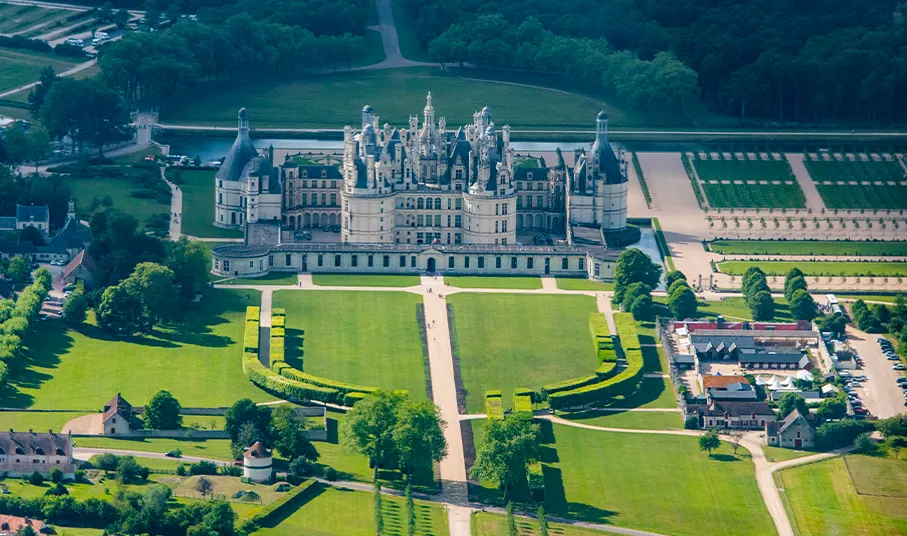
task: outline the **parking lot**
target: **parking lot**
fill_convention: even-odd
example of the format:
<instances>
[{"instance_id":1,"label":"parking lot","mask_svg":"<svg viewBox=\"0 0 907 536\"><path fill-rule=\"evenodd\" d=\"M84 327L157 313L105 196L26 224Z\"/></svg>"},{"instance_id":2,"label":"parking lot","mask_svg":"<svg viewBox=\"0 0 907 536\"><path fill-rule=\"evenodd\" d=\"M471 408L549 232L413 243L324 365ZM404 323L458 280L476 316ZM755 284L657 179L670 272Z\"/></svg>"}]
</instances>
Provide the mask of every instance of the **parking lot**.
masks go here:
<instances>
[{"instance_id":1,"label":"parking lot","mask_svg":"<svg viewBox=\"0 0 907 536\"><path fill-rule=\"evenodd\" d=\"M878 335L868 334L848 326L847 331L848 341L852 347L862 359L863 365L861 369L852 371L853 375L865 375L866 381L861 386L854 389L862 403L871 415L881 418L886 418L906 411L904 391L897 383L897 377L905 376L903 372L893 370L892 366L900 362L886 359L877 340Z\"/></svg>"}]
</instances>

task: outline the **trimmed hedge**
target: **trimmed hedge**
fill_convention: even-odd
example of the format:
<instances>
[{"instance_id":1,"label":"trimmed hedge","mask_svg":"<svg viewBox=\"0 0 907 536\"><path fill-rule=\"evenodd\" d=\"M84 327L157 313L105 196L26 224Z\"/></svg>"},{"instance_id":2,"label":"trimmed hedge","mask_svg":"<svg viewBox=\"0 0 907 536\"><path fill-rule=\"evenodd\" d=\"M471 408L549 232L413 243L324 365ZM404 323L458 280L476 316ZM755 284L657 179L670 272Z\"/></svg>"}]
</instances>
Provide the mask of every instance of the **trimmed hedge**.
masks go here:
<instances>
[{"instance_id":1,"label":"trimmed hedge","mask_svg":"<svg viewBox=\"0 0 907 536\"><path fill-rule=\"evenodd\" d=\"M356 393L371 394L377 392L378 388L357 385L333 380L312 375L296 369L284 363L284 365L275 371L285 378L310 384L333 389L339 392L343 395L351 393ZM272 361L272 370L275 364Z\"/></svg>"},{"instance_id":2,"label":"trimmed hedge","mask_svg":"<svg viewBox=\"0 0 907 536\"><path fill-rule=\"evenodd\" d=\"M562 409L590 404L623 394L628 394L634 390L643 377L643 358L636 325L630 313L619 313L614 315L621 343L624 350L627 363L627 367L612 377L598 383L590 384L571 390L556 392L548 396L548 402L552 409Z\"/></svg>"},{"instance_id":3,"label":"trimmed hedge","mask_svg":"<svg viewBox=\"0 0 907 536\"><path fill-rule=\"evenodd\" d=\"M251 321L260 322L260 306L247 306L246 314L246 318L247 322Z\"/></svg>"},{"instance_id":4,"label":"trimmed hedge","mask_svg":"<svg viewBox=\"0 0 907 536\"><path fill-rule=\"evenodd\" d=\"M531 390L523 388L519 388L514 391L513 398L513 413L519 418L525 420L532 420L533 416L532 399L533 392Z\"/></svg>"},{"instance_id":5,"label":"trimmed hedge","mask_svg":"<svg viewBox=\"0 0 907 536\"><path fill-rule=\"evenodd\" d=\"M246 322L244 336L244 351L253 352L258 353L259 349L260 328L258 321Z\"/></svg>"},{"instance_id":6,"label":"trimmed hedge","mask_svg":"<svg viewBox=\"0 0 907 536\"><path fill-rule=\"evenodd\" d=\"M343 405L348 407L352 407L358 402L366 398L370 394L361 392L352 392L344 395L343 398Z\"/></svg>"},{"instance_id":7,"label":"trimmed hedge","mask_svg":"<svg viewBox=\"0 0 907 536\"><path fill-rule=\"evenodd\" d=\"M285 336L285 328L281 327L272 327L271 330L271 336L273 337L284 338Z\"/></svg>"},{"instance_id":8,"label":"trimmed hedge","mask_svg":"<svg viewBox=\"0 0 907 536\"><path fill-rule=\"evenodd\" d=\"M272 318L275 317L284 317L286 316L286 312L285 308L273 308L272 311Z\"/></svg>"},{"instance_id":9,"label":"trimmed hedge","mask_svg":"<svg viewBox=\"0 0 907 536\"><path fill-rule=\"evenodd\" d=\"M286 319L285 316L278 316L274 315L276 316L272 316L271 323L272 328L276 327L283 328L285 327L285 323Z\"/></svg>"},{"instance_id":10,"label":"trimmed hedge","mask_svg":"<svg viewBox=\"0 0 907 536\"><path fill-rule=\"evenodd\" d=\"M258 511L247 521L242 525L242 530L250 533L255 531L264 524L281 514L284 509L291 506L295 506L294 501L299 498L303 498L303 494L313 487L318 482L315 480L306 480L298 486Z\"/></svg>"},{"instance_id":11,"label":"trimmed hedge","mask_svg":"<svg viewBox=\"0 0 907 536\"><path fill-rule=\"evenodd\" d=\"M504 420L504 413L502 397L503 395L501 390L494 390L486 392L485 397L485 406L487 418L491 420Z\"/></svg>"},{"instance_id":12,"label":"trimmed hedge","mask_svg":"<svg viewBox=\"0 0 907 536\"><path fill-rule=\"evenodd\" d=\"M527 471L528 483L530 490L540 490L544 489L544 477L541 462L535 462L528 465Z\"/></svg>"},{"instance_id":13,"label":"trimmed hedge","mask_svg":"<svg viewBox=\"0 0 907 536\"><path fill-rule=\"evenodd\" d=\"M247 351L243 357L243 369L252 383L267 392L277 397L292 401L315 400L327 403L336 403L342 398L337 390L303 383L286 378L270 370L260 363L256 354Z\"/></svg>"},{"instance_id":14,"label":"trimmed hedge","mask_svg":"<svg viewBox=\"0 0 907 536\"><path fill-rule=\"evenodd\" d=\"M617 357L614 345L606 319L603 313L591 313L589 324L590 330L599 360L601 362L617 362Z\"/></svg>"}]
</instances>

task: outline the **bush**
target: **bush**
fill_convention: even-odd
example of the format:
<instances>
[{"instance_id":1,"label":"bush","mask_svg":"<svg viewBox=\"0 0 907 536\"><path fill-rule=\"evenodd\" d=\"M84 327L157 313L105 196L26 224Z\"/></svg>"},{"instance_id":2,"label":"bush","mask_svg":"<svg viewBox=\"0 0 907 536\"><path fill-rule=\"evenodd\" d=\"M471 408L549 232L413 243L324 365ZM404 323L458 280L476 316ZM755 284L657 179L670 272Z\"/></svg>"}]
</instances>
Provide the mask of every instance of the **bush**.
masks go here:
<instances>
[{"instance_id":1,"label":"bush","mask_svg":"<svg viewBox=\"0 0 907 536\"><path fill-rule=\"evenodd\" d=\"M175 458L180 458L182 457L182 453L181 449L175 449L168 451L165 455L165 456Z\"/></svg>"},{"instance_id":2,"label":"bush","mask_svg":"<svg viewBox=\"0 0 907 536\"><path fill-rule=\"evenodd\" d=\"M324 479L328 481L336 481L338 478L338 474L335 468L328 466L324 471Z\"/></svg>"},{"instance_id":3,"label":"bush","mask_svg":"<svg viewBox=\"0 0 907 536\"><path fill-rule=\"evenodd\" d=\"M258 322L246 322L244 336L244 351L257 353L259 349L259 344L260 328Z\"/></svg>"},{"instance_id":4,"label":"bush","mask_svg":"<svg viewBox=\"0 0 907 536\"><path fill-rule=\"evenodd\" d=\"M42 475L36 470L28 477L29 484L36 486L40 486L44 484L44 479Z\"/></svg>"},{"instance_id":5,"label":"bush","mask_svg":"<svg viewBox=\"0 0 907 536\"><path fill-rule=\"evenodd\" d=\"M291 401L314 400L329 403L337 403L341 396L336 389L321 387L292 380L281 376L264 367L259 361L256 353L245 352L243 358L243 369L250 381L258 387L275 396Z\"/></svg>"},{"instance_id":6,"label":"bush","mask_svg":"<svg viewBox=\"0 0 907 536\"><path fill-rule=\"evenodd\" d=\"M53 487L49 488L45 493L45 496L62 496L69 495L69 491L64 485L60 483L56 483Z\"/></svg>"},{"instance_id":7,"label":"bush","mask_svg":"<svg viewBox=\"0 0 907 536\"><path fill-rule=\"evenodd\" d=\"M58 467L53 467L50 472L50 481L56 484L62 482L63 478L63 474L62 470Z\"/></svg>"},{"instance_id":8,"label":"bush","mask_svg":"<svg viewBox=\"0 0 907 536\"><path fill-rule=\"evenodd\" d=\"M858 420L846 419L841 421L824 423L816 429L816 441L819 446L824 449L833 449L851 445L860 434L871 432L874 428L874 423L864 420Z\"/></svg>"},{"instance_id":9,"label":"bush","mask_svg":"<svg viewBox=\"0 0 907 536\"><path fill-rule=\"evenodd\" d=\"M105 453L95 457L95 465L100 469L106 471L115 471L117 467L118 462L118 458L115 454Z\"/></svg>"},{"instance_id":10,"label":"bush","mask_svg":"<svg viewBox=\"0 0 907 536\"><path fill-rule=\"evenodd\" d=\"M485 406L487 418L493 420L504 420L504 412L502 398L502 392L499 390L485 392Z\"/></svg>"},{"instance_id":11,"label":"bush","mask_svg":"<svg viewBox=\"0 0 907 536\"><path fill-rule=\"evenodd\" d=\"M281 327L281 328L285 327L285 323L286 319L285 316L282 316L272 315L272 328L277 327Z\"/></svg>"},{"instance_id":12,"label":"bush","mask_svg":"<svg viewBox=\"0 0 907 536\"><path fill-rule=\"evenodd\" d=\"M530 420L533 418L532 397L532 391L524 388L519 388L514 391L513 400L513 413L519 418L525 420Z\"/></svg>"},{"instance_id":13,"label":"bush","mask_svg":"<svg viewBox=\"0 0 907 536\"><path fill-rule=\"evenodd\" d=\"M699 419L696 415L691 415L686 418L684 422L684 429L699 429Z\"/></svg>"},{"instance_id":14,"label":"bush","mask_svg":"<svg viewBox=\"0 0 907 536\"><path fill-rule=\"evenodd\" d=\"M201 462L194 463L189 466L189 474L194 476L195 475L214 475L218 474L218 467L215 463L208 461L199 461Z\"/></svg>"},{"instance_id":15,"label":"bush","mask_svg":"<svg viewBox=\"0 0 907 536\"><path fill-rule=\"evenodd\" d=\"M544 477L541 462L535 462L528 465L527 470L528 483L530 490L540 490L544 489Z\"/></svg>"},{"instance_id":16,"label":"bush","mask_svg":"<svg viewBox=\"0 0 907 536\"><path fill-rule=\"evenodd\" d=\"M260 307L256 306L247 306L246 315L246 321L248 322L252 321L256 323L260 321Z\"/></svg>"},{"instance_id":17,"label":"bush","mask_svg":"<svg viewBox=\"0 0 907 536\"><path fill-rule=\"evenodd\" d=\"M284 317L286 316L286 312L285 308L273 308L272 311L272 318L275 317Z\"/></svg>"},{"instance_id":18,"label":"bush","mask_svg":"<svg viewBox=\"0 0 907 536\"><path fill-rule=\"evenodd\" d=\"M239 477L243 475L243 469L241 466L231 465L224 465L219 467L218 471L220 475Z\"/></svg>"}]
</instances>

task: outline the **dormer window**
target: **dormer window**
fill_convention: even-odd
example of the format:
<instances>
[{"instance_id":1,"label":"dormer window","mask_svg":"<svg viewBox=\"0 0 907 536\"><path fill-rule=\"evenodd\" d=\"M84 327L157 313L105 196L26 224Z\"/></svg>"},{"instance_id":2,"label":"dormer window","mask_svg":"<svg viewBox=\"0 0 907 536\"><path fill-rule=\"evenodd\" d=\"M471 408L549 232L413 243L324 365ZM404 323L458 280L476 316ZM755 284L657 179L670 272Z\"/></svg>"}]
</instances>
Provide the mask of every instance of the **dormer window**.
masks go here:
<instances>
[{"instance_id":1,"label":"dormer window","mask_svg":"<svg viewBox=\"0 0 907 536\"><path fill-rule=\"evenodd\" d=\"M526 179L532 180L533 178L533 172L527 172L526 177L528 178Z\"/></svg>"}]
</instances>

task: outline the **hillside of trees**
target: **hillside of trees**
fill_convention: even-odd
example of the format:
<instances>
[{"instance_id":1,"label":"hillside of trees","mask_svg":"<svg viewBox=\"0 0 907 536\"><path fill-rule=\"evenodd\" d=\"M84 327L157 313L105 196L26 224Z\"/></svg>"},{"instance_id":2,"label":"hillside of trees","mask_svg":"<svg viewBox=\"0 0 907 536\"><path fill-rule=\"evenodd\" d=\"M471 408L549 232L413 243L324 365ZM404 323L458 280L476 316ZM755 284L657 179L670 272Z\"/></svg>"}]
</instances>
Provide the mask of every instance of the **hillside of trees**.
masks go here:
<instances>
[{"instance_id":1,"label":"hillside of trees","mask_svg":"<svg viewBox=\"0 0 907 536\"><path fill-rule=\"evenodd\" d=\"M470 64L495 69L512 68L561 74L589 89L611 93L639 109L665 105L678 106L698 94L715 109L749 120L783 123L856 122L889 124L907 121L907 83L907 4L901 0L868 0L864 2L801 0L794 2L775 0L694 0L679 3L666 0L562 0L556 3L533 0L399 0L415 22L418 41L439 61Z\"/></svg>"}]
</instances>

